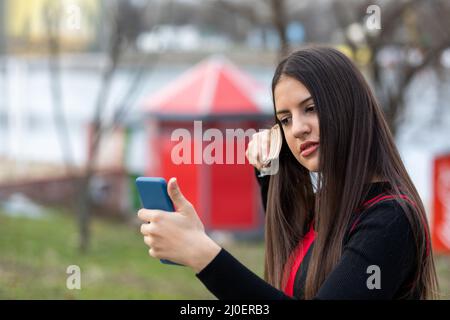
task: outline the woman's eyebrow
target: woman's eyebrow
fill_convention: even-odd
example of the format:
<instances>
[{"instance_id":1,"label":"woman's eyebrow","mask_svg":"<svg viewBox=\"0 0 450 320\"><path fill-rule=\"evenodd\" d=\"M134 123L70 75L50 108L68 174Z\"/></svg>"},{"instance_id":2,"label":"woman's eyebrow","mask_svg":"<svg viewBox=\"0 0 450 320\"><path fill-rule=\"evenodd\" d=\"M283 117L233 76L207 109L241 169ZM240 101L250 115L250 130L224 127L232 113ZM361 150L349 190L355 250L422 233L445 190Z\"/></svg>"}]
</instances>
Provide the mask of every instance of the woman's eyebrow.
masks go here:
<instances>
[{"instance_id":1,"label":"woman's eyebrow","mask_svg":"<svg viewBox=\"0 0 450 320\"><path fill-rule=\"evenodd\" d=\"M298 105L301 106L307 102L312 99L312 96L310 96L306 98L301 101ZM277 116L279 114L287 113L291 112L287 109L281 109L276 112Z\"/></svg>"},{"instance_id":2,"label":"woman's eyebrow","mask_svg":"<svg viewBox=\"0 0 450 320\"><path fill-rule=\"evenodd\" d=\"M290 111L288 110L282 109L284 110L280 110L276 112L277 116L279 114L290 113Z\"/></svg>"},{"instance_id":3,"label":"woman's eyebrow","mask_svg":"<svg viewBox=\"0 0 450 320\"><path fill-rule=\"evenodd\" d=\"M311 97L313 96L310 96L306 98L299 103L299 107L300 106L304 104L313 98Z\"/></svg>"}]
</instances>

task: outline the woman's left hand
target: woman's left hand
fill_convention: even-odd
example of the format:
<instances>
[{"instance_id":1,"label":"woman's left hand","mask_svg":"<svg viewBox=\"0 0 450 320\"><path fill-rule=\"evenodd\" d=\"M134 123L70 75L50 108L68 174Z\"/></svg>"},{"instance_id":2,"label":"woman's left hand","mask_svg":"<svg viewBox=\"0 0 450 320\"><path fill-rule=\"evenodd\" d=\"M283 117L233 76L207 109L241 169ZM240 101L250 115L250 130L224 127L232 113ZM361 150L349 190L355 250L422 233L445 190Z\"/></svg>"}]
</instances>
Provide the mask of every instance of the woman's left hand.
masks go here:
<instances>
[{"instance_id":1,"label":"woman's left hand","mask_svg":"<svg viewBox=\"0 0 450 320\"><path fill-rule=\"evenodd\" d=\"M139 209L138 217L147 223L141 224L141 232L144 236L144 241L150 248L149 252L150 256L160 259L166 259L192 268L198 273L218 254L221 249L205 232L203 224L197 214L196 210L188 200L182 194L175 178L173 178L168 181L167 190L176 210L175 212L168 212L160 210Z\"/></svg>"}]
</instances>

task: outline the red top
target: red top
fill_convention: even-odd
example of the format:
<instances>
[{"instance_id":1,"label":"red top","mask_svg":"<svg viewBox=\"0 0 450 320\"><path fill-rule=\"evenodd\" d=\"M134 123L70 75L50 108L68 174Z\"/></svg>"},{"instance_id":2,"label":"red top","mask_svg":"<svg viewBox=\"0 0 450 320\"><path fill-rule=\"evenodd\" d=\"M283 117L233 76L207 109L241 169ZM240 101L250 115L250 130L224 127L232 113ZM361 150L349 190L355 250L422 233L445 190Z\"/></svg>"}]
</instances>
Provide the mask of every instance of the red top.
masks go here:
<instances>
[{"instance_id":1,"label":"red top","mask_svg":"<svg viewBox=\"0 0 450 320\"><path fill-rule=\"evenodd\" d=\"M293 297L293 291L295 278L298 270L304 257L308 251L315 237L315 234L312 223L310 229L306 234L302 241L299 243L294 252L294 254L291 258L295 257L295 260L291 268L289 278L287 282L286 286L284 290L285 294Z\"/></svg>"}]
</instances>

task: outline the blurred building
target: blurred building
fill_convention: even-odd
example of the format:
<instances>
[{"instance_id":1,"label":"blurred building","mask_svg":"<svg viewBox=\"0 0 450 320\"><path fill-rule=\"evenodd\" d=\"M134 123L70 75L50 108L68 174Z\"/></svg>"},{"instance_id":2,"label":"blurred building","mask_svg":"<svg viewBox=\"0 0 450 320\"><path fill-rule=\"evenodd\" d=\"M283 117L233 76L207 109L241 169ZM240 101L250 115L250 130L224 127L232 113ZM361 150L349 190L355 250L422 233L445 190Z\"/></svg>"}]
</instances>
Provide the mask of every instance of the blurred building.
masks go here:
<instances>
[{"instance_id":1,"label":"blurred building","mask_svg":"<svg viewBox=\"0 0 450 320\"><path fill-rule=\"evenodd\" d=\"M47 51L49 38L49 34L58 30L55 34L59 36L60 45L63 50L82 50L87 48L98 39L99 22L101 21L103 1L99 0L60 0L56 1L48 0L2 0L3 7L0 13L4 15L0 18L4 21L5 35L8 42L8 51L14 53L34 54Z\"/></svg>"}]
</instances>

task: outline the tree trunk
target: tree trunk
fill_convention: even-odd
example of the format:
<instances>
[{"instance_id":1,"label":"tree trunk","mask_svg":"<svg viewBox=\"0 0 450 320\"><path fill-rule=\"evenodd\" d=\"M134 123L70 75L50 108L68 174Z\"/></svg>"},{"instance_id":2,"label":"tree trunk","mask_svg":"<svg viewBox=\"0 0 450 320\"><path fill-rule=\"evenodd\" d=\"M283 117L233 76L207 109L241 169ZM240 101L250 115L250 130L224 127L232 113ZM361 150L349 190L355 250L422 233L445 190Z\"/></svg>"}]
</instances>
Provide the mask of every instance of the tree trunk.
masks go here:
<instances>
[{"instance_id":1,"label":"tree trunk","mask_svg":"<svg viewBox=\"0 0 450 320\"><path fill-rule=\"evenodd\" d=\"M279 56L279 60L288 55L290 49L289 44L287 38L287 17L285 7L285 0L271 0L272 12L272 16L273 24L279 36L280 42Z\"/></svg>"}]
</instances>

